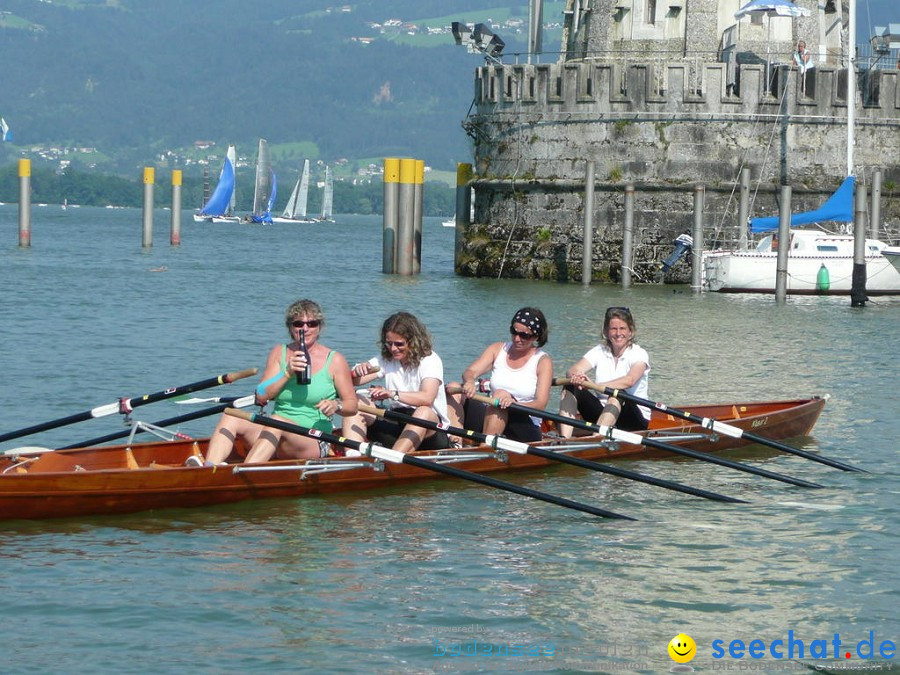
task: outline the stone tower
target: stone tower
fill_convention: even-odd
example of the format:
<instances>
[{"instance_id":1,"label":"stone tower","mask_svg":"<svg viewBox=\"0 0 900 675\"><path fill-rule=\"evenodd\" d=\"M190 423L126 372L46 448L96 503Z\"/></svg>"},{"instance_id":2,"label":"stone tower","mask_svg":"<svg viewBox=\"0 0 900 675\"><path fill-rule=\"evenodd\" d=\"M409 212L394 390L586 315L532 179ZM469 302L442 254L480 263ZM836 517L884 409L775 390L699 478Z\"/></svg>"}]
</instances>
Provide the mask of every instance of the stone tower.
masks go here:
<instances>
[{"instance_id":1,"label":"stone tower","mask_svg":"<svg viewBox=\"0 0 900 675\"><path fill-rule=\"evenodd\" d=\"M620 268L624 185L635 185L635 281L660 280L658 261L669 253L674 236L692 229L694 186L705 186L704 220L707 244L735 241L738 231L735 186L742 168L750 168L752 180L751 215L774 215L779 184L793 185L795 211L817 207L847 175L847 1L796 0L810 15L797 18L753 15L737 21L733 15L748 0L567 0L560 52L485 64L475 71L475 105L463 124L474 142L475 220L457 233L456 269L459 274L576 280L582 277L582 230L587 161L595 165L594 236L591 254L593 279L616 279ZM859 63L854 174L864 182L876 168L884 172L882 211L886 224L900 221L900 72L870 69ZM811 74L802 79L791 58L798 39L805 40L816 64Z\"/></svg>"}]
</instances>

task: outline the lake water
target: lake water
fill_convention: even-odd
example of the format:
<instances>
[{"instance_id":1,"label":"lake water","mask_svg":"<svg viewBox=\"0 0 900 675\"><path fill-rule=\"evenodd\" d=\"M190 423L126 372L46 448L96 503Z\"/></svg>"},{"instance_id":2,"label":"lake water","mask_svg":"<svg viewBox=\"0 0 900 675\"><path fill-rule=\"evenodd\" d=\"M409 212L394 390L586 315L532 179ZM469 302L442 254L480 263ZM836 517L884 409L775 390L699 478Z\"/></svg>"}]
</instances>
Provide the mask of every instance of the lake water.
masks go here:
<instances>
[{"instance_id":1,"label":"lake water","mask_svg":"<svg viewBox=\"0 0 900 675\"><path fill-rule=\"evenodd\" d=\"M752 501L729 506L565 466L503 478L638 518L637 522L608 522L489 488L446 481L347 495L107 517L0 523L5 672L430 672L437 671L666 672L673 666L666 644L682 631L697 642L694 670L782 668L797 664L772 657L736 661L726 651L731 640L763 641L802 639L808 664L813 641L840 638L843 667L895 663L877 656L881 641L898 641L898 447L900 408L895 386L900 300L878 299L852 310L848 298L791 298L783 307L764 296L692 295L686 287L619 287L458 278L452 272L453 229L425 219L421 276L402 278L382 275L380 218L341 216L336 224L254 226L194 224L185 212L181 247L168 246L168 211L156 211L155 246L142 251L140 210L34 207L32 248L17 247L17 206L0 206L0 371L3 432L79 412L93 407L256 365L284 335L283 310L293 299L308 296L324 305L328 325L322 341L355 361L374 355L380 322L394 310L411 310L429 325L449 378L455 379L488 342L503 338L514 310L529 303L543 308L551 324L550 350L557 375L598 341L599 321L607 305L628 305L638 318L638 341L652 355L651 396L672 404L832 396L806 447L869 469L871 473L845 473L796 457L766 452L739 455L750 463L824 484L828 489L811 491L693 461L622 462L622 466ZM5 444L61 445L120 429L120 420L104 417ZM154 420L186 412L186 406L166 402L140 408L140 419ZM208 391L208 395L249 394L254 385L248 381ZM856 648L872 631L877 658L863 661ZM206 436L215 422L194 421L182 431ZM724 642L725 657L714 659L715 640Z\"/></svg>"}]
</instances>

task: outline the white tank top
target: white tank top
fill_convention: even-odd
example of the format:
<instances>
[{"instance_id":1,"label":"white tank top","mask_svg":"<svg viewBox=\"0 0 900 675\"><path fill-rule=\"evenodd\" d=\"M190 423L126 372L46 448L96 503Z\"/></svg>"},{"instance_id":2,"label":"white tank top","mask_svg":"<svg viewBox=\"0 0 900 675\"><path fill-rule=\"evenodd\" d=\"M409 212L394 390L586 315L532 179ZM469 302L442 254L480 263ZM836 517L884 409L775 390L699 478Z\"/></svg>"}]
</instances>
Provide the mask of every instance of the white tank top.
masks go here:
<instances>
[{"instance_id":1,"label":"white tank top","mask_svg":"<svg viewBox=\"0 0 900 675\"><path fill-rule=\"evenodd\" d=\"M510 367L507 360L508 350L512 347L512 342L505 342L494 361L490 381L492 394L498 390L505 390L520 402L529 402L535 399L537 383L537 364L546 353L539 349L522 367L515 369Z\"/></svg>"}]
</instances>

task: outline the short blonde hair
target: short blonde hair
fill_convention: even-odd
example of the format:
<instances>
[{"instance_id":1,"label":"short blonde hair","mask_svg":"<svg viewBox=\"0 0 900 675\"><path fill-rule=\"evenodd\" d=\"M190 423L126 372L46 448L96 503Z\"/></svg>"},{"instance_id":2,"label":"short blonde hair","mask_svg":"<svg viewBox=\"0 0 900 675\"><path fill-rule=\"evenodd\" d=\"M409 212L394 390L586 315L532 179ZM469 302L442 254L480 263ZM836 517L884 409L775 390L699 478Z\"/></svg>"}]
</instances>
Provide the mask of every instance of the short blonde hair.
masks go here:
<instances>
[{"instance_id":1,"label":"short blonde hair","mask_svg":"<svg viewBox=\"0 0 900 675\"><path fill-rule=\"evenodd\" d=\"M290 335L291 324L293 320L303 315L305 315L320 322L320 330L325 328L325 319L324 314L319 304L309 299L299 299L292 303L287 309L285 313L285 324Z\"/></svg>"}]
</instances>

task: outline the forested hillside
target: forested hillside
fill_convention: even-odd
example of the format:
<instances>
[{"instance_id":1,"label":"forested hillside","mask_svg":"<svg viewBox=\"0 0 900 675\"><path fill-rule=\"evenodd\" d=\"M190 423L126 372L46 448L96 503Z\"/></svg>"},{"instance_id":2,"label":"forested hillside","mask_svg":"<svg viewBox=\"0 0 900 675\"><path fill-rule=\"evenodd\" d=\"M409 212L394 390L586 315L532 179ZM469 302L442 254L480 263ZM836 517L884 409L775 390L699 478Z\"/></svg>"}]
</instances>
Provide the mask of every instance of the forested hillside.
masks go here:
<instances>
[{"instance_id":1,"label":"forested hillside","mask_svg":"<svg viewBox=\"0 0 900 675\"><path fill-rule=\"evenodd\" d=\"M9 164L25 146L95 148L88 161L127 175L170 152L190 154L197 140L215 141L215 149L205 154L223 154L226 143L235 143L245 154L253 154L258 137L267 138L278 162L278 145L303 144L301 155L330 162L340 158L418 157L435 168L450 169L468 157L468 143L460 124L472 101L473 71L482 59L455 45L450 34L428 35L426 27L448 25L453 19L477 21L527 17L526 1L513 8L492 6L490 0L393 0L389 3L372 0L328 7L319 0L215 0L5 0L0 8L0 113L12 127L13 143L0 144L0 165ZM384 28L389 19L417 25L415 36L404 26ZM523 44L514 33L503 36L511 52ZM80 153L72 164L89 163Z\"/></svg>"}]
</instances>

